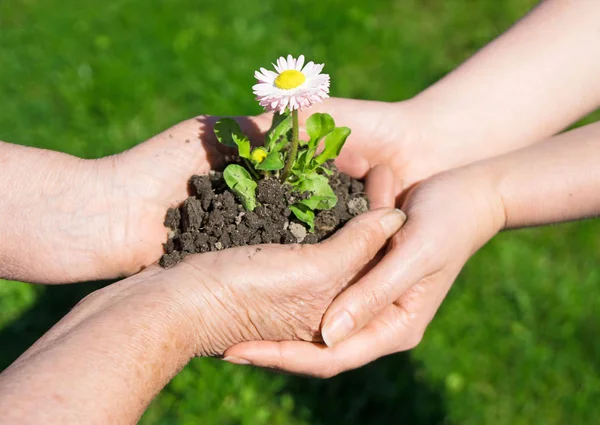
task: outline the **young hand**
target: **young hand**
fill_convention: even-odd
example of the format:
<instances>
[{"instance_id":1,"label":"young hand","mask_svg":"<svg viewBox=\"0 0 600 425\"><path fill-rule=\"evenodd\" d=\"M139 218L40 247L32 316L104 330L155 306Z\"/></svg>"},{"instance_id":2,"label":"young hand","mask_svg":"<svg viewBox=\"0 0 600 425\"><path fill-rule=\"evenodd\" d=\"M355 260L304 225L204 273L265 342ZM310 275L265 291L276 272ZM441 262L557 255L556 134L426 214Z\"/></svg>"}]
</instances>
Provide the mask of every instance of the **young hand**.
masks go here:
<instances>
[{"instance_id":1,"label":"young hand","mask_svg":"<svg viewBox=\"0 0 600 425\"><path fill-rule=\"evenodd\" d=\"M418 344L428 324L463 265L474 252L500 229L539 225L596 216L600 213L600 169L597 165L600 160L600 122L553 137L547 141L513 153L440 174L418 185L408 195L403 207L408 216L407 223L392 240L385 256L370 272L336 299L325 314L322 327L323 338L329 346L295 342L248 342L232 348L225 354L246 359L253 364L320 376L331 376L348 369L357 367L386 354L409 349Z\"/></svg>"}]
</instances>

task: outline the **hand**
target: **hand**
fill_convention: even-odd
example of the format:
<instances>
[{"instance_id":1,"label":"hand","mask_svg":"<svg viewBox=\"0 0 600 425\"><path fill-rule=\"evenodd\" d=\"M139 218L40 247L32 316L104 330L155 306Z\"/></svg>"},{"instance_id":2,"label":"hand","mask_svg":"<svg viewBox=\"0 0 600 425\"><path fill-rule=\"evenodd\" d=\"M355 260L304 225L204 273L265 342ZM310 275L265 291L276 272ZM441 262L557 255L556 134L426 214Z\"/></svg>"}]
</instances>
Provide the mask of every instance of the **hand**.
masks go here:
<instances>
[{"instance_id":1,"label":"hand","mask_svg":"<svg viewBox=\"0 0 600 425\"><path fill-rule=\"evenodd\" d=\"M99 290L87 297L0 376L0 411L16 422L43 422L43 418L53 417L63 423L80 423L83 417L94 423L135 423L151 399L192 357L221 355L229 346L240 342L259 339L282 340L289 339L320 340L320 325L324 311L339 292L359 278L379 251L402 225L407 216L392 207L372 211L355 218L328 240L314 245L268 245L243 247L190 256L173 268L166 270L154 265L129 278ZM375 204L379 202L372 190L381 186L369 179L366 186L368 194ZM48 393L64 402L47 405ZM380 168L369 175L386 177ZM227 357L232 362L242 361L233 357ZM31 407L43 405L42 410Z\"/></svg>"},{"instance_id":2,"label":"hand","mask_svg":"<svg viewBox=\"0 0 600 425\"><path fill-rule=\"evenodd\" d=\"M387 165L392 170L397 194L405 188L433 174L451 167L455 163L437 164L432 161L439 157L431 155L432 145L423 136L422 117L411 101L398 102L394 103L336 98L330 98L315 107L300 114L301 130L303 130L306 119L315 112L326 112L333 116L337 125L349 127L353 131L336 162L339 169L355 177L362 177L373 167L380 164Z\"/></svg>"},{"instance_id":3,"label":"hand","mask_svg":"<svg viewBox=\"0 0 600 425\"><path fill-rule=\"evenodd\" d=\"M195 174L206 174L211 170L222 166L231 152L217 142L213 132L213 127L216 117L201 116L181 123L123 153L99 160L98 180L103 182L107 200L110 206L110 236L105 247L106 254L116 264L115 275L130 275L155 262L163 252L162 243L166 241L167 230L163 223L167 209L178 204L188 197L188 179ZM256 134L258 130L251 118L240 118L239 122L247 133Z\"/></svg>"},{"instance_id":4,"label":"hand","mask_svg":"<svg viewBox=\"0 0 600 425\"><path fill-rule=\"evenodd\" d=\"M254 365L322 377L330 377L343 371L361 366L384 355L413 348L419 343L427 326L465 262L481 246L503 227L505 219L501 200L496 194L486 168L472 166L438 175L418 185L409 194L403 206L408 218L406 225L392 238L385 256L371 271L337 297L324 315L322 333L327 345L295 341L273 342L258 341L242 343L227 350L225 355L243 359Z\"/></svg>"},{"instance_id":5,"label":"hand","mask_svg":"<svg viewBox=\"0 0 600 425\"><path fill-rule=\"evenodd\" d=\"M213 131L214 117L200 117L183 122L124 153L96 160L84 160L61 153L8 144L0 142L0 155L2 159L0 190L8 195L0 205L0 220L11 225L4 230L0 245L0 277L44 283L62 283L111 278L135 273L156 261L160 257L168 231L163 224L167 209L178 204L187 197L187 181L194 174L202 174L223 164L229 152L216 142ZM239 122L248 134L256 134L259 130L252 119L240 118ZM33 256L31 246L36 248Z\"/></svg>"},{"instance_id":6,"label":"hand","mask_svg":"<svg viewBox=\"0 0 600 425\"><path fill-rule=\"evenodd\" d=\"M323 314L336 295L351 284L369 267L370 263L392 234L401 227L405 219L404 214L398 210L385 208L372 211L351 221L333 237L317 245L302 245L292 246L268 245L236 248L189 257L181 264L161 274L160 279L168 285L178 281L176 291L183 294L187 304L193 306L189 316L193 323L201 313L202 322L197 325L208 344L197 349L197 355L220 355L229 347L239 342L258 340L292 340L321 341L320 326Z\"/></svg>"}]
</instances>

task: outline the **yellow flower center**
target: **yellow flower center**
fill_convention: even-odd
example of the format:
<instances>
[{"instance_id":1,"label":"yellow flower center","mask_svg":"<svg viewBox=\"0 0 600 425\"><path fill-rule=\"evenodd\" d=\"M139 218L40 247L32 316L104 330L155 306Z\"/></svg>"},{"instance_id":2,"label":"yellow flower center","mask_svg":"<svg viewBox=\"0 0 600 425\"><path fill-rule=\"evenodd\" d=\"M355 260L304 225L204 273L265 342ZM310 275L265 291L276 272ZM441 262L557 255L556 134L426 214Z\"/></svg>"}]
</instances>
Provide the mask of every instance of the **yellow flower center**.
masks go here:
<instances>
[{"instance_id":1,"label":"yellow flower center","mask_svg":"<svg viewBox=\"0 0 600 425\"><path fill-rule=\"evenodd\" d=\"M280 74L275 80L275 84L278 88L286 90L290 90L298 87L305 82L306 78L302 72L295 70L286 70Z\"/></svg>"},{"instance_id":2,"label":"yellow flower center","mask_svg":"<svg viewBox=\"0 0 600 425\"><path fill-rule=\"evenodd\" d=\"M260 163L266 158L267 154L266 150L262 148L257 148L252 151L251 155L251 159L257 163Z\"/></svg>"}]
</instances>

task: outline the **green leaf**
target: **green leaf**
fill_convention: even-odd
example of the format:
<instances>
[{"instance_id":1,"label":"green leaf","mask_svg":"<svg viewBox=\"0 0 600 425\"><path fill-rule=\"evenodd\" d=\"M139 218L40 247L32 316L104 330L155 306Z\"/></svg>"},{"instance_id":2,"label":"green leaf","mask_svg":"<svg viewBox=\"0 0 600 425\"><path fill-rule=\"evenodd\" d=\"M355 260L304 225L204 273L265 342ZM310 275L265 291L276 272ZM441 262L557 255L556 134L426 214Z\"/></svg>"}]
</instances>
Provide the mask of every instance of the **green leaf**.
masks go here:
<instances>
[{"instance_id":1,"label":"green leaf","mask_svg":"<svg viewBox=\"0 0 600 425\"><path fill-rule=\"evenodd\" d=\"M325 137L325 147L322 153L315 158L316 163L320 165L328 160L336 158L339 154L345 142L350 134L351 130L346 127L336 127L335 130Z\"/></svg>"},{"instance_id":2,"label":"green leaf","mask_svg":"<svg viewBox=\"0 0 600 425\"><path fill-rule=\"evenodd\" d=\"M337 202L337 197L329 184L328 177L314 173L300 180L292 185L301 193L308 192L313 195L309 198L299 202L312 209L316 209L325 210L333 208Z\"/></svg>"},{"instance_id":3,"label":"green leaf","mask_svg":"<svg viewBox=\"0 0 600 425\"><path fill-rule=\"evenodd\" d=\"M245 209L252 212L256 206L256 201L255 192L257 184L252 178L249 172L242 166L235 164L230 164L224 171L223 176L228 186L235 194L242 203Z\"/></svg>"},{"instance_id":4,"label":"green leaf","mask_svg":"<svg viewBox=\"0 0 600 425\"><path fill-rule=\"evenodd\" d=\"M272 124L270 129L266 135L265 147L270 151L276 150L279 151L289 142L289 137L288 135L292 128L292 119L291 114L288 112L280 115L276 112L273 116ZM272 149L275 147L280 147L277 149Z\"/></svg>"},{"instance_id":5,"label":"green leaf","mask_svg":"<svg viewBox=\"0 0 600 425\"><path fill-rule=\"evenodd\" d=\"M329 114L323 113L315 113L308 118L306 124L306 129L310 139L308 143L308 152L304 159L305 168L309 166L313 160L314 155L321 139L331 133L335 128L335 123L333 119Z\"/></svg>"},{"instance_id":6,"label":"green leaf","mask_svg":"<svg viewBox=\"0 0 600 425\"><path fill-rule=\"evenodd\" d=\"M333 171L327 168L320 166L316 169L317 172L325 174L329 176L333 175L334 174Z\"/></svg>"},{"instance_id":7,"label":"green leaf","mask_svg":"<svg viewBox=\"0 0 600 425\"><path fill-rule=\"evenodd\" d=\"M332 198L327 196L322 196L316 195L306 199L299 202L314 210L325 210L330 209L334 207L337 201L337 197Z\"/></svg>"},{"instance_id":8,"label":"green leaf","mask_svg":"<svg viewBox=\"0 0 600 425\"><path fill-rule=\"evenodd\" d=\"M323 113L315 113L308 118L306 122L306 130L311 140L308 142L309 148L314 148L315 150L318 145L318 142L324 137L330 133L335 130L335 123L333 118L329 114Z\"/></svg>"},{"instance_id":9,"label":"green leaf","mask_svg":"<svg viewBox=\"0 0 600 425\"><path fill-rule=\"evenodd\" d=\"M247 160L250 156L251 145L249 140L247 138L244 140L239 140L238 143L238 153L241 158L246 158ZM235 137L234 140L236 140Z\"/></svg>"},{"instance_id":10,"label":"green leaf","mask_svg":"<svg viewBox=\"0 0 600 425\"><path fill-rule=\"evenodd\" d=\"M284 163L282 158L282 154L279 152L270 152L267 156L262 162L255 166L256 169L266 171L275 171L284 168Z\"/></svg>"},{"instance_id":11,"label":"green leaf","mask_svg":"<svg viewBox=\"0 0 600 425\"><path fill-rule=\"evenodd\" d=\"M315 231L314 230L314 222L315 214L310 208L305 205L298 203L289 206L290 211L295 215L297 219L305 223L309 226L311 232Z\"/></svg>"},{"instance_id":12,"label":"green leaf","mask_svg":"<svg viewBox=\"0 0 600 425\"><path fill-rule=\"evenodd\" d=\"M295 175L299 176L303 178L304 176L306 165L306 157L308 153L308 152L305 148L301 148L298 154L297 159L293 165L292 172Z\"/></svg>"},{"instance_id":13,"label":"green leaf","mask_svg":"<svg viewBox=\"0 0 600 425\"><path fill-rule=\"evenodd\" d=\"M223 118L215 123L214 130L216 136L219 142L228 147L237 147L239 156L243 158L249 158L251 145L249 139L242 131L238 123L234 120L230 118Z\"/></svg>"}]
</instances>

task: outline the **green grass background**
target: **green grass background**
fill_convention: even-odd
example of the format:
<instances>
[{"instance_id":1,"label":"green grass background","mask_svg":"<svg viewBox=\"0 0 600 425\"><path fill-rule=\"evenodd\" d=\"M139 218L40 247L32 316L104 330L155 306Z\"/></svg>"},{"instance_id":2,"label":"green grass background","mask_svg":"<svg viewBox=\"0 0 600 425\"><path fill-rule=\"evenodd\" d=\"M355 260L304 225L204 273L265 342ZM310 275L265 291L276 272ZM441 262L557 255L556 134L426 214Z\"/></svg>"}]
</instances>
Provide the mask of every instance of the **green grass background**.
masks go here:
<instances>
[{"instance_id":1,"label":"green grass background","mask_svg":"<svg viewBox=\"0 0 600 425\"><path fill-rule=\"evenodd\" d=\"M529 10L535 0L335 0L323 1L219 0L110 0L99 2L72 0L13 0L0 2L0 140L54 149L86 157L97 157L122 151L177 122L200 113L225 114L255 114L260 111L252 96L253 70L290 51L327 64L334 96L388 100L398 100L414 95L448 72ZM211 360L194 360L153 402L141 423L150 424L452 424L593 424L600 413L600 272L598 268L600 221L586 222L501 234L468 263L419 347L411 352L388 357L357 371L325 381L286 376ZM0 281L0 370L8 365L94 285L47 287Z\"/></svg>"}]
</instances>

